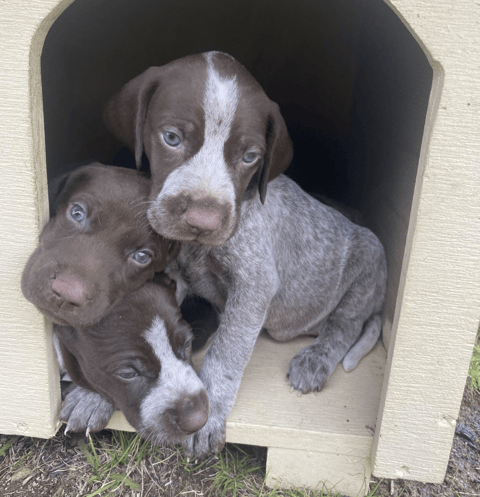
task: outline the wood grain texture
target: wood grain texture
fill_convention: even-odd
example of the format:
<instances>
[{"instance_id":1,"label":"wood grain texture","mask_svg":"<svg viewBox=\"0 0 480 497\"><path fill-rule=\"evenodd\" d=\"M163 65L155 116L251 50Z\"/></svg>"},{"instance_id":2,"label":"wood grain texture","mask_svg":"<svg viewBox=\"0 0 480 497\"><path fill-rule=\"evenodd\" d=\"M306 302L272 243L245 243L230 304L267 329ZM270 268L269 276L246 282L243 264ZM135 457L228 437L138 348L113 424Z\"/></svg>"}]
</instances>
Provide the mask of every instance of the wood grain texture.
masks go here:
<instances>
[{"instance_id":1,"label":"wood grain texture","mask_svg":"<svg viewBox=\"0 0 480 497\"><path fill-rule=\"evenodd\" d=\"M339 494L350 497L359 497L367 495L371 473L371 462L369 457L364 457L334 453L327 453L286 449L268 448L266 469L267 473L266 484L271 488L307 488L323 492L328 496L330 491L335 495Z\"/></svg>"},{"instance_id":2,"label":"wood grain texture","mask_svg":"<svg viewBox=\"0 0 480 497\"><path fill-rule=\"evenodd\" d=\"M53 436L58 426L58 411L60 403L58 371L51 341L51 327L37 311L23 297L20 290L20 276L26 260L35 247L40 230L48 216L40 77L40 52L48 27L51 9L62 10L56 1L28 2L28 7L20 2L1 2L0 7L0 124L0 142L2 146L0 157L0 171L2 179L0 184L0 254L2 299L0 299L0 377L3 407L0 411L0 432L45 437Z\"/></svg>"},{"instance_id":3,"label":"wood grain texture","mask_svg":"<svg viewBox=\"0 0 480 497\"><path fill-rule=\"evenodd\" d=\"M388 378L384 385L375 442L374 474L380 477L403 478L434 482L443 481L478 323L480 296L479 232L480 204L478 193L480 171L478 159L480 155L480 95L478 83L480 76L480 6L474 1L429 1L395 0L390 3L399 13L424 50L435 72L421 152L419 169L409 230L411 253L405 280L401 310L396 316L397 332L390 350L387 366Z\"/></svg>"}]
</instances>

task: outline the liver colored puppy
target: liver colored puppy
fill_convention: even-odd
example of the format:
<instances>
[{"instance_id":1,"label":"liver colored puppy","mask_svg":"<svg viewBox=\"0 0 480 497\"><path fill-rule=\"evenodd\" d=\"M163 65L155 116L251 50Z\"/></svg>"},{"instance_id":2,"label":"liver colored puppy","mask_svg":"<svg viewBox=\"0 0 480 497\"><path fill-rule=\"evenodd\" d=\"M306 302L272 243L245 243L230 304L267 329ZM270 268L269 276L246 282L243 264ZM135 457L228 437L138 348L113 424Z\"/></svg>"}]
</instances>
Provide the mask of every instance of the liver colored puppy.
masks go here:
<instances>
[{"instance_id":1,"label":"liver colored puppy","mask_svg":"<svg viewBox=\"0 0 480 497\"><path fill-rule=\"evenodd\" d=\"M127 420L141 435L158 444L173 444L181 442L197 431L206 423L208 415L208 399L204 386L191 366L191 348L193 336L190 326L183 320L175 296L175 284L164 275L163 281L147 282L139 289L119 300L107 316L94 326L78 328L55 325L56 347L61 367L78 386L68 393L60 417L67 422L67 430L92 432L103 429L107 424L115 408L122 410Z\"/></svg>"},{"instance_id":2,"label":"liver colored puppy","mask_svg":"<svg viewBox=\"0 0 480 497\"><path fill-rule=\"evenodd\" d=\"M38 247L29 259L22 276L22 290L26 298L37 306L39 310L60 325L87 326L98 322L107 315L118 300L154 277L155 272L162 270L178 253L178 244L167 240L151 229L147 219L148 198L150 190L150 180L137 171L96 164L81 167L69 175L54 204L51 218L41 233Z\"/></svg>"},{"instance_id":3,"label":"liver colored puppy","mask_svg":"<svg viewBox=\"0 0 480 497\"><path fill-rule=\"evenodd\" d=\"M203 362L200 374L209 395L210 412L207 424L184 443L187 454L201 455L219 451L223 445L226 419L232 407L246 366L260 331L264 328L276 339L284 341L303 334L315 335L315 341L292 358L287 372L291 386L303 393L321 390L340 361L348 371L374 346L381 332L381 316L387 277L385 253L380 242L372 232L353 223L337 211L315 200L283 174L290 162L293 152L286 125L276 104L267 97L259 85L241 64L226 54L212 52L183 58L161 67L151 68L125 85L106 107L106 121L115 134L134 150L138 165L144 151L150 161L152 186L148 216L152 227L163 236L183 242L179 257L166 271L177 280L179 301L188 293L198 294L213 304L220 312L220 325Z\"/></svg>"}]
</instances>

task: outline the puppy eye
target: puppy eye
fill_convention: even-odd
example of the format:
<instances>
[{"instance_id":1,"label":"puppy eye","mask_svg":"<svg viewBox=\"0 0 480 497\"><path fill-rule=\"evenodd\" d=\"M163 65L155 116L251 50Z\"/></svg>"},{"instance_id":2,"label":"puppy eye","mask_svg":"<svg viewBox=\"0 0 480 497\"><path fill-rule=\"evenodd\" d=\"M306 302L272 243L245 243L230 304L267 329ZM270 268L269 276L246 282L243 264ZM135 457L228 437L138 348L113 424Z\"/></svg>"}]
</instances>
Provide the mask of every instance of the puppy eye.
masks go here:
<instances>
[{"instance_id":1,"label":"puppy eye","mask_svg":"<svg viewBox=\"0 0 480 497\"><path fill-rule=\"evenodd\" d=\"M128 380L133 378L139 376L139 374L132 366L131 368L127 368L120 370L116 373L120 378Z\"/></svg>"},{"instance_id":2,"label":"puppy eye","mask_svg":"<svg viewBox=\"0 0 480 497\"><path fill-rule=\"evenodd\" d=\"M179 135L171 131L167 131L162 134L162 135L164 142L169 146L175 148L179 147L181 143L181 139Z\"/></svg>"},{"instance_id":3,"label":"puppy eye","mask_svg":"<svg viewBox=\"0 0 480 497\"><path fill-rule=\"evenodd\" d=\"M251 164L253 163L258 159L259 155L255 152L247 152L242 158L243 162L247 164Z\"/></svg>"},{"instance_id":4,"label":"puppy eye","mask_svg":"<svg viewBox=\"0 0 480 497\"><path fill-rule=\"evenodd\" d=\"M132 257L134 261L138 264L143 266L148 264L151 260L152 256L150 252L145 250L139 250L132 254Z\"/></svg>"},{"instance_id":5,"label":"puppy eye","mask_svg":"<svg viewBox=\"0 0 480 497\"><path fill-rule=\"evenodd\" d=\"M86 217L86 212L83 206L79 204L73 204L71 208L70 209L70 215L74 221L78 222L79 223L83 221Z\"/></svg>"}]
</instances>

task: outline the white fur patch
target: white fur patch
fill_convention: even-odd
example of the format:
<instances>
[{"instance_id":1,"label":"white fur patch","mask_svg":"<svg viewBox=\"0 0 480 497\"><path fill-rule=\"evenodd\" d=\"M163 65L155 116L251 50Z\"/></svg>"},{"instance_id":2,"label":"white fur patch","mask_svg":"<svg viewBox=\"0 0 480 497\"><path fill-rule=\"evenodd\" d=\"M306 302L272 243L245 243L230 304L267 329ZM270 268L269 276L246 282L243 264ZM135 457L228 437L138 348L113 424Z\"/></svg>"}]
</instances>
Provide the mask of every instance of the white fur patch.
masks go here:
<instances>
[{"instance_id":1,"label":"white fur patch","mask_svg":"<svg viewBox=\"0 0 480 497\"><path fill-rule=\"evenodd\" d=\"M164 321L157 316L154 320L151 327L144 333L144 337L151 346L155 354L158 358L161 364L160 374L156 384L142 401L141 408L141 417L143 421L148 423L148 420L153 420L162 412L172 406L174 402L185 395L196 394L204 388L203 384L196 374L191 366L177 358L174 353L171 346Z\"/></svg>"},{"instance_id":2,"label":"white fur patch","mask_svg":"<svg viewBox=\"0 0 480 497\"><path fill-rule=\"evenodd\" d=\"M205 119L205 131L204 142L197 154L170 174L156 200L176 195L182 192L189 192L198 198L205 195L215 198L222 204L226 203L235 204L235 189L224 156L224 149L225 143L230 135L231 128L239 100L239 93L236 78L222 78L213 66L212 53L206 53L206 57L208 62L206 80L206 86L203 103Z\"/></svg>"}]
</instances>

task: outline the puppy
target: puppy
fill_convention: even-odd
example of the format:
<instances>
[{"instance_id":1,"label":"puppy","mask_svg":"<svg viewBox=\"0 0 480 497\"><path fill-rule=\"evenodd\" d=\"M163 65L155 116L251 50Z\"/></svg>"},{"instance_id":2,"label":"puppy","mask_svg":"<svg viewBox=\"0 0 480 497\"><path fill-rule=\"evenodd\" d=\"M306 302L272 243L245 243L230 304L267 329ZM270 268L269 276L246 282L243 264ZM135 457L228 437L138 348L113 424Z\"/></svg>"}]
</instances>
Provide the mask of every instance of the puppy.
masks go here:
<instances>
[{"instance_id":1,"label":"puppy","mask_svg":"<svg viewBox=\"0 0 480 497\"><path fill-rule=\"evenodd\" d=\"M340 360L348 371L374 346L381 332L381 313L386 285L386 261L382 245L372 232L351 222L336 210L323 204L306 194L292 181L281 174L289 166L293 151L285 123L278 109L243 66L226 54L212 52L183 58L159 68L151 68L124 86L105 108L106 122L115 134L135 151L138 165L144 151L150 161L152 184L148 217L153 228L163 236L183 242L179 257L166 271L177 280L179 302L188 293L198 294L213 304L221 314L219 328L204 359L200 374L209 395L209 419L205 426L184 443L187 454L198 456L221 450L225 440L225 424L258 335L264 327L273 338L284 341L303 334L316 336L315 341L292 358L287 373L292 387L303 393L322 390Z\"/></svg>"},{"instance_id":2,"label":"puppy","mask_svg":"<svg viewBox=\"0 0 480 497\"><path fill-rule=\"evenodd\" d=\"M24 296L55 323L77 327L88 326L98 322L107 315L119 299L138 288L146 281L153 279L155 272L162 270L177 255L179 244L167 240L152 230L147 219L148 196L150 191L149 179L137 171L95 164L81 167L67 177L53 206L53 214L40 236L39 245L27 263L22 276L22 289Z\"/></svg>"},{"instance_id":3,"label":"puppy","mask_svg":"<svg viewBox=\"0 0 480 497\"><path fill-rule=\"evenodd\" d=\"M183 320L175 298L175 284L167 278L158 276L155 282L148 282L138 289L118 301L108 315L96 325L78 328L55 325L56 347L62 369L66 371L77 387L67 395L60 417L67 422L67 431L99 431L106 426L115 408L122 410L129 423L144 437L157 444L173 444L181 442L197 431L206 423L208 415L208 399L204 386L191 366L191 355L193 335L190 326Z\"/></svg>"}]
</instances>

